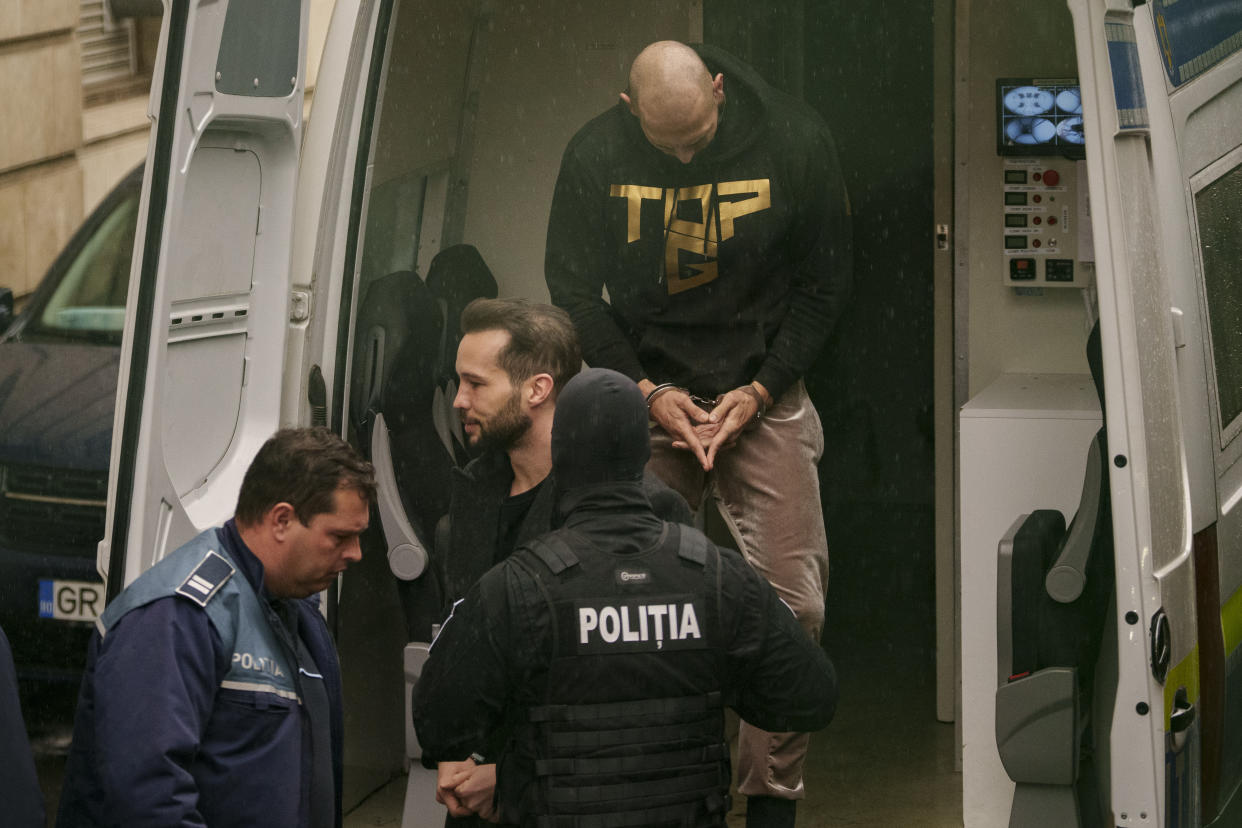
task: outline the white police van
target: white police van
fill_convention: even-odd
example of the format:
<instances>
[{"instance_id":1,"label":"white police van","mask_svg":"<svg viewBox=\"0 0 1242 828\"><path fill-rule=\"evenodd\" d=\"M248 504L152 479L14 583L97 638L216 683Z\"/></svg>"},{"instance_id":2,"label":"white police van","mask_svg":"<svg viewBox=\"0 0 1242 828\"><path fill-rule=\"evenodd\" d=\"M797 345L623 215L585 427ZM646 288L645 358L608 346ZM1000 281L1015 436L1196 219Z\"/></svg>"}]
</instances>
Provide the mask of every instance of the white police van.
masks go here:
<instances>
[{"instance_id":1,"label":"white police van","mask_svg":"<svg viewBox=\"0 0 1242 828\"><path fill-rule=\"evenodd\" d=\"M1238 313L1242 188L1242 18L1237 0L1058 0L991 7L941 0L934 5L958 15L948 98L948 206L936 268L948 279L936 325L949 344L938 358L938 432L949 507L939 514L951 540L936 550L947 572L940 595L942 718L958 717L966 825L1106 824L1120 826L1236 825L1242 776L1242 517L1242 313ZM151 107L153 126L127 311L105 537L97 560L111 595L194 533L230 516L240 479L256 448L280 424L325 422L361 441L385 471L381 513L388 556L368 556L331 596L344 667L351 680L347 801L357 802L418 750L401 739L402 647L426 626L415 605L429 533L402 479L401 440L450 465L461 446L448 410L453 314L467 298L496 289L486 267L466 266L429 288L435 255L467 241L486 253L506 294L542 298L542 239L560 152L573 130L610 103L630 57L650 39L702 37L702 3L604 4L592 15L574 4L336 0L307 128L302 119L307 12L304 0L167 0ZM422 336L433 356L401 394L388 393L405 343ZM1103 413L1088 371L1086 320L1098 323ZM1050 509L1083 518L1067 529L1048 514L1027 525L1015 519ZM407 801L407 825L430 800L425 787ZM1019 548L1041 532L1052 545L1034 555ZM1101 422L1107 439L1088 453ZM1078 595L1095 597L1078 618Z\"/></svg>"}]
</instances>

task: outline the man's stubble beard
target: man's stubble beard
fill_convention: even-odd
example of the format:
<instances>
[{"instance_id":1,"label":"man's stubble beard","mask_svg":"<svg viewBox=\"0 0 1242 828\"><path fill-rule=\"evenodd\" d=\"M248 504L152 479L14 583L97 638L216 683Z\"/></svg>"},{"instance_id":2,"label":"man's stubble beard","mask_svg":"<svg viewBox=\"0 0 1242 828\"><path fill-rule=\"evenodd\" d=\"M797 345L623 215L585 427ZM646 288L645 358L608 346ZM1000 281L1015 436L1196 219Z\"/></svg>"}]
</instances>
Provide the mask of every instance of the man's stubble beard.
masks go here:
<instances>
[{"instance_id":1,"label":"man's stubble beard","mask_svg":"<svg viewBox=\"0 0 1242 828\"><path fill-rule=\"evenodd\" d=\"M515 391L504 405L491 419L486 425L480 422L478 435L473 447L480 451L510 451L532 426L532 419L522 409L519 391Z\"/></svg>"}]
</instances>

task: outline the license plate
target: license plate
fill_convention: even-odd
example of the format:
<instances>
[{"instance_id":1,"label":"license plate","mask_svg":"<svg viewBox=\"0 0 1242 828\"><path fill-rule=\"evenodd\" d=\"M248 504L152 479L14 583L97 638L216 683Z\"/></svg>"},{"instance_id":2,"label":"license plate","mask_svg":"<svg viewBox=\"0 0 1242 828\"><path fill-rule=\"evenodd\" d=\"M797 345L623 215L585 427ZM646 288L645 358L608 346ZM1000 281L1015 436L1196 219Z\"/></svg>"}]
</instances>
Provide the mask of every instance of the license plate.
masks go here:
<instances>
[{"instance_id":1,"label":"license plate","mask_svg":"<svg viewBox=\"0 0 1242 828\"><path fill-rule=\"evenodd\" d=\"M102 583L64 580L40 579L38 583L38 613L40 617L58 620L93 622L97 620L104 603L104 589Z\"/></svg>"}]
</instances>

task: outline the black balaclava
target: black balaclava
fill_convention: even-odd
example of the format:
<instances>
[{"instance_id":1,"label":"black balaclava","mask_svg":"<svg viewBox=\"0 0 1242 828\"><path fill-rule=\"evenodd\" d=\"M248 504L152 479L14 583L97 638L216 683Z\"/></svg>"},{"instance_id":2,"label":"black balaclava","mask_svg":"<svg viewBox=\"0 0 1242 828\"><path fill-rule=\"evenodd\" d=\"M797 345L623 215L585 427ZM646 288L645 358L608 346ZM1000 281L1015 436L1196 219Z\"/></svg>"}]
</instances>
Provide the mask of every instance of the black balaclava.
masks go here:
<instances>
[{"instance_id":1,"label":"black balaclava","mask_svg":"<svg viewBox=\"0 0 1242 828\"><path fill-rule=\"evenodd\" d=\"M601 368L592 368L584 371L568 382L557 399L551 437L553 471L559 490L564 491L603 483L640 482L650 454L648 412L644 396L633 381L618 372Z\"/></svg>"}]
</instances>

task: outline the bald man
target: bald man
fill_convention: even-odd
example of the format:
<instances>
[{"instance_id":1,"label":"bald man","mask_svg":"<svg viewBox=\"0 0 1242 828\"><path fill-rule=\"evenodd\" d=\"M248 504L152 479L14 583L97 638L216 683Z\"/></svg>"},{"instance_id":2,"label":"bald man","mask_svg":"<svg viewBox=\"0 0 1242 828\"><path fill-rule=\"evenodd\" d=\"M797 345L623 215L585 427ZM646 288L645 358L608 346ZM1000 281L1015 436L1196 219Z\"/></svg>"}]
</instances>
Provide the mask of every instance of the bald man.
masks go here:
<instances>
[{"instance_id":1,"label":"bald man","mask_svg":"<svg viewBox=\"0 0 1242 828\"><path fill-rule=\"evenodd\" d=\"M851 232L849 209L831 134L809 107L768 85L747 65L718 49L661 40L638 54L619 103L584 126L565 149L554 196L547 240L545 274L552 301L570 312L588 365L614 369L637 381L647 400L652 428L652 469L699 511L717 509L746 560L770 582L815 639L822 630L829 559L816 468L824 446L821 423L802 382L839 317L851 279ZM770 734L744 724L739 737L738 789L747 796L747 825L793 826L796 800L805 796L801 774L808 738L803 734Z\"/></svg>"}]
</instances>

